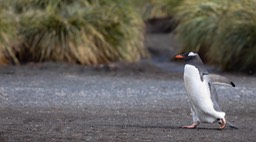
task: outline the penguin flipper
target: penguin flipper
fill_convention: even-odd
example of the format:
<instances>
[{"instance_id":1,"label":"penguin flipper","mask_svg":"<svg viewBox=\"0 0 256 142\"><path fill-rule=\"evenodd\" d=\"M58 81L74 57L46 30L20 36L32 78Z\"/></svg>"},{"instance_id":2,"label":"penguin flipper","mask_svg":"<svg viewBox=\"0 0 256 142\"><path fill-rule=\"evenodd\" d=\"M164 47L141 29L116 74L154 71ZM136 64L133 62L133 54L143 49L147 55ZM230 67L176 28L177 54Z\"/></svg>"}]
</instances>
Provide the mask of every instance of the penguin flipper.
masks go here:
<instances>
[{"instance_id":1,"label":"penguin flipper","mask_svg":"<svg viewBox=\"0 0 256 142\"><path fill-rule=\"evenodd\" d=\"M213 84L227 85L230 86L235 87L235 84L227 78L219 75L213 74L208 74L204 75L205 79L209 82Z\"/></svg>"}]
</instances>

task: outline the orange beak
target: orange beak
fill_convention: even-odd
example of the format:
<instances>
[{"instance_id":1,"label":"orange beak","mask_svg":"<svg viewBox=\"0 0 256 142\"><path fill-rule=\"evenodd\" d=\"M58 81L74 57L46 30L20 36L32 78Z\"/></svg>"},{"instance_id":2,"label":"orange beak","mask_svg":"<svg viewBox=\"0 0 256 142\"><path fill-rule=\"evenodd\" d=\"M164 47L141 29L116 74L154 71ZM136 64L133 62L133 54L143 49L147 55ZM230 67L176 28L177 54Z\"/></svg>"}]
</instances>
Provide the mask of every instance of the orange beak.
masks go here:
<instances>
[{"instance_id":1,"label":"orange beak","mask_svg":"<svg viewBox=\"0 0 256 142\"><path fill-rule=\"evenodd\" d=\"M186 58L182 55L176 55L175 58L177 59L181 59Z\"/></svg>"}]
</instances>

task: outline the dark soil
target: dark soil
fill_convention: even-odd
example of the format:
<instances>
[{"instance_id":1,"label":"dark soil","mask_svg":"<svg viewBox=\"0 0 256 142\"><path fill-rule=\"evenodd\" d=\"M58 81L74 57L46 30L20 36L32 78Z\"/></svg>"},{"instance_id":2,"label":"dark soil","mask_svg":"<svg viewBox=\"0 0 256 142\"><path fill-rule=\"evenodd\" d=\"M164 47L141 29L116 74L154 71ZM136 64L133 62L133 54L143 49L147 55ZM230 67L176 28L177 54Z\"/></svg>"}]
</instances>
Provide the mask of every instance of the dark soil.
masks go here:
<instances>
[{"instance_id":1,"label":"dark soil","mask_svg":"<svg viewBox=\"0 0 256 142\"><path fill-rule=\"evenodd\" d=\"M76 65L58 64L52 63L36 64L32 64L21 66L9 66L0 68L0 127L0 142L35 142L44 141L49 142L110 141L116 141L120 142L125 141L138 142L154 141L158 142L163 141L234 141L256 141L256 103L256 91L255 86L256 80L255 76L249 76L238 74L224 74L235 82L237 86L235 89L221 86L218 89L220 100L220 104L227 115L227 119L239 127L239 130L227 128L223 130L218 130L219 124L202 124L196 129L182 129L181 126L191 123L191 119L189 105L186 98L186 93L183 86L182 74L183 64L169 61L179 49L179 45L172 34L148 34L146 40L146 45L151 51L153 60L146 60L136 64L117 64L114 68L110 67L100 67L95 69Z\"/></svg>"}]
</instances>

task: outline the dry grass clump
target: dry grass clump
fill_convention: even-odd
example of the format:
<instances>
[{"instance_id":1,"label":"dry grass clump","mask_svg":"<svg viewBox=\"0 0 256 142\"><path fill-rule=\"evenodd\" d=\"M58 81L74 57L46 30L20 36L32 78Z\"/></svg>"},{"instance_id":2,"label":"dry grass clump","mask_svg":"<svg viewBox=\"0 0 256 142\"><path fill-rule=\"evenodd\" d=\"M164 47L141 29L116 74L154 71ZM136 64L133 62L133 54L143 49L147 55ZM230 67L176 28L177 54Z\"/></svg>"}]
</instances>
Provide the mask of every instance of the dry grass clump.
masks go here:
<instances>
[{"instance_id":1,"label":"dry grass clump","mask_svg":"<svg viewBox=\"0 0 256 142\"><path fill-rule=\"evenodd\" d=\"M175 8L179 6L183 0L138 0L130 0L131 3L137 8L139 12L142 16L144 20L150 19L153 18L161 18L165 17L174 16L175 14Z\"/></svg>"},{"instance_id":2,"label":"dry grass clump","mask_svg":"<svg viewBox=\"0 0 256 142\"><path fill-rule=\"evenodd\" d=\"M213 63L217 64L224 70L242 70L255 69L256 61L255 63L256 55L256 44L255 40L256 30L256 12L255 14L256 6L256 1L254 0L241 1L231 0L224 1L218 0L207 1L201 0L187 0L179 7L177 17L180 22L177 28L178 36L184 44L184 49L183 47L182 52L189 51L193 51L200 52L204 54L206 59L209 63Z\"/></svg>"},{"instance_id":3,"label":"dry grass clump","mask_svg":"<svg viewBox=\"0 0 256 142\"><path fill-rule=\"evenodd\" d=\"M17 31L18 21L16 16L10 8L9 10L7 5L1 5L0 8L0 65L9 64L15 62L13 63L18 63L18 61L16 57L15 56L15 47L19 40L18 36L17 35Z\"/></svg>"},{"instance_id":4,"label":"dry grass clump","mask_svg":"<svg viewBox=\"0 0 256 142\"><path fill-rule=\"evenodd\" d=\"M107 64L107 63L120 61L123 62L134 62L148 56L146 49L143 46L143 28L144 24L139 14L133 10L133 7L128 3L117 0L79 0L75 1L69 0L12 0L10 7L16 14L19 20L17 32L21 40L17 51L15 54L19 61L20 62L34 62L51 61L77 63L87 65ZM7 38L12 40L12 37Z\"/></svg>"},{"instance_id":5,"label":"dry grass clump","mask_svg":"<svg viewBox=\"0 0 256 142\"><path fill-rule=\"evenodd\" d=\"M32 9L32 11L27 11L23 13L24 18L22 26L22 35L24 35L26 43L24 48L25 50L29 49L31 54L31 60L36 61L45 61L49 60L58 61L64 61L89 65L102 64L117 61L121 61L134 62L146 56L146 52L143 46L143 24L136 12L132 12L131 7L112 1L78 1L71 3L68 0L64 7L60 1L55 3L48 2L39 7L44 10ZM26 55L25 58L29 56Z\"/></svg>"}]
</instances>

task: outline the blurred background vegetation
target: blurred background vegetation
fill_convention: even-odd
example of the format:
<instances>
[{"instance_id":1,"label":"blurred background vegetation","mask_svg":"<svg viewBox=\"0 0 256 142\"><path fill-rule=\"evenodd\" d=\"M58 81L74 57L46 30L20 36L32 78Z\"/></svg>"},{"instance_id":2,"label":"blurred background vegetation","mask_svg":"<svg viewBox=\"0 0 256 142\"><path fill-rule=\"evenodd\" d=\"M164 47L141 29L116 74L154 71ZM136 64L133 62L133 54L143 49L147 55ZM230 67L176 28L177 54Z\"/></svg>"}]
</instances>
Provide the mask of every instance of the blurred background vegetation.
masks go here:
<instances>
[{"instance_id":1,"label":"blurred background vegetation","mask_svg":"<svg viewBox=\"0 0 256 142\"><path fill-rule=\"evenodd\" d=\"M2 6L1 11L1 25L0 29L1 33L1 54L2 63L17 63L51 61L75 63L86 65L106 64L112 62L134 62L148 56L147 50L143 47L143 35L144 23L139 14L130 3L120 0L9 0L8 2L1 0L0 5Z\"/></svg>"},{"instance_id":2,"label":"blurred background vegetation","mask_svg":"<svg viewBox=\"0 0 256 142\"><path fill-rule=\"evenodd\" d=\"M207 0L185 0L182 4L177 10L176 18L179 20L179 24L176 30L178 35L184 46L181 52L190 51L195 51L200 53L204 58L206 62L218 65L222 70L229 71L233 70L238 71L247 71L254 72L256 69L256 12L255 14L256 6L256 0Z\"/></svg>"},{"instance_id":3,"label":"blurred background vegetation","mask_svg":"<svg viewBox=\"0 0 256 142\"><path fill-rule=\"evenodd\" d=\"M180 52L194 51L200 54L205 62L219 66L222 70L229 71L255 70L256 66L256 4L256 0L168 0L7 0L0 0L0 64L18 64L30 62L39 62L50 61L74 63L86 65L92 65L107 64L113 62L136 62L142 59L150 56L147 50L144 46L145 22L150 19L157 18L170 17L175 20L177 26L174 32L183 45Z\"/></svg>"}]
</instances>

